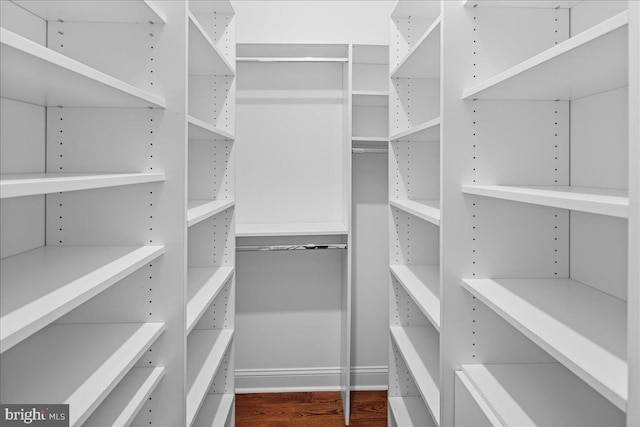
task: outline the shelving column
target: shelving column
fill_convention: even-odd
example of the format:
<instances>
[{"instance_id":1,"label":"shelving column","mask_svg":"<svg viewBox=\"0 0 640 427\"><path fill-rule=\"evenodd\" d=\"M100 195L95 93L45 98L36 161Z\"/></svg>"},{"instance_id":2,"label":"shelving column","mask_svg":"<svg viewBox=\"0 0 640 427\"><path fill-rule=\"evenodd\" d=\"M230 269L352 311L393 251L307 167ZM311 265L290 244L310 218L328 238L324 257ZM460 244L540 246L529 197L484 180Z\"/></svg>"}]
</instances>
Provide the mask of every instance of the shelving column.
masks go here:
<instances>
[{"instance_id":1,"label":"shelving column","mask_svg":"<svg viewBox=\"0 0 640 427\"><path fill-rule=\"evenodd\" d=\"M188 124L188 205L186 225L188 232L186 331L187 337L187 363L186 426L234 426L234 347L233 342L235 318L235 179L234 156L235 112L235 28L234 11L229 1L189 1L188 20L189 31Z\"/></svg>"},{"instance_id":2,"label":"shelving column","mask_svg":"<svg viewBox=\"0 0 640 427\"><path fill-rule=\"evenodd\" d=\"M391 16L390 49L389 145L390 267L389 319L390 323L389 384L389 426L417 425L440 425L440 293L440 100L440 47L441 19L440 2L399 1Z\"/></svg>"},{"instance_id":3,"label":"shelving column","mask_svg":"<svg viewBox=\"0 0 640 427\"><path fill-rule=\"evenodd\" d=\"M443 202L448 214L443 230L444 283L443 342L443 423L461 426L493 425L497 420L504 425L631 426L629 391L637 380L629 371L632 355L628 348L634 330L634 278L629 266L638 264L631 256L638 236L632 234L636 218L630 218L630 207L637 203L633 188L637 183L637 138L627 131L635 118L633 110L638 73L629 73L629 59L637 55L638 45L628 37L634 20L627 9L632 2L574 1L524 2L469 1L444 3L443 24L444 57L443 134L448 143L443 146Z\"/></svg>"},{"instance_id":4,"label":"shelving column","mask_svg":"<svg viewBox=\"0 0 640 427\"><path fill-rule=\"evenodd\" d=\"M1 15L1 173L0 181L1 237L1 352L0 395L3 403L69 404L69 425L180 425L184 417L184 335L183 281L185 247L184 212L186 100L184 91L186 51L185 5L180 2L59 2L3 1Z\"/></svg>"}]
</instances>

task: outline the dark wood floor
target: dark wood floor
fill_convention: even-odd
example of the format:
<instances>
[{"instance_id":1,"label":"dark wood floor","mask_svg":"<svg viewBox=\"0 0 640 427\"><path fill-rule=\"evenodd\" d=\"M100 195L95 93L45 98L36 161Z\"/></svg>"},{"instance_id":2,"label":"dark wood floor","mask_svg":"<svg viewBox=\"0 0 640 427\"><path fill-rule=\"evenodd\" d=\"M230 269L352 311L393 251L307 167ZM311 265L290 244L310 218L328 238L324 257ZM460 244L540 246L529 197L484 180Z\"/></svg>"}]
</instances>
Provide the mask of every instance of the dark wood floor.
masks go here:
<instances>
[{"instance_id":1,"label":"dark wood floor","mask_svg":"<svg viewBox=\"0 0 640 427\"><path fill-rule=\"evenodd\" d=\"M236 427L343 427L343 414L339 392L306 392L304 393L280 393L242 394L236 395ZM387 423L387 391L359 391L352 392L351 421L351 427L385 427Z\"/></svg>"}]
</instances>

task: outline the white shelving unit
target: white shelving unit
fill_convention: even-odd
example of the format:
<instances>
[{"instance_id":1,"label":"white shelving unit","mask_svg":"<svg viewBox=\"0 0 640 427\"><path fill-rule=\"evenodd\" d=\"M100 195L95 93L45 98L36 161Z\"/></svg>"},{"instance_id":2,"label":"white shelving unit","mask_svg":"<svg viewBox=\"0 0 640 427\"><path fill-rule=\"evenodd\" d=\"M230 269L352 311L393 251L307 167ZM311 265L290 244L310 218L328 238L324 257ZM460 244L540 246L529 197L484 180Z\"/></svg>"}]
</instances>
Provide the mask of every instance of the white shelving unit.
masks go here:
<instances>
[{"instance_id":1,"label":"white shelving unit","mask_svg":"<svg viewBox=\"0 0 640 427\"><path fill-rule=\"evenodd\" d=\"M440 194L441 113L440 109L441 87L440 81L442 16L440 2L421 2L400 0L392 13L390 31L389 165L390 251L390 311L389 316L391 335L389 357L389 413L388 422L390 426L425 425L440 425L440 345L441 302L440 257L440 227L441 223Z\"/></svg>"},{"instance_id":2,"label":"white shelving unit","mask_svg":"<svg viewBox=\"0 0 640 427\"><path fill-rule=\"evenodd\" d=\"M631 249L637 237L629 233L638 219L632 217L635 159L630 159L639 142L627 130L635 117L631 107L639 95L631 91L639 78L628 71L639 46L633 42L635 2L523 2L463 1L444 2L443 25L444 62L442 132L447 138L443 155L443 207L445 214L443 261L443 358L442 423L464 426L567 425L633 426L636 403L629 393L637 388L633 374L632 323L637 308L631 301L633 283Z\"/></svg>"},{"instance_id":3,"label":"white shelving unit","mask_svg":"<svg viewBox=\"0 0 640 427\"><path fill-rule=\"evenodd\" d=\"M214 426L234 426L235 411L232 404L213 404L217 402L233 402L234 386L233 342L235 307L235 109L235 13L229 1L206 2L188 1L189 40L188 55L188 91L189 95L187 121L188 137L188 197L186 221L188 232L186 321L187 347L187 371L186 426L198 425L196 420L204 419L216 420Z\"/></svg>"},{"instance_id":4,"label":"white shelving unit","mask_svg":"<svg viewBox=\"0 0 640 427\"><path fill-rule=\"evenodd\" d=\"M70 404L70 425L121 425L180 424L184 416L184 307L182 303L185 283L175 281L184 271L184 202L184 135L186 130L185 51L179 48L186 45L186 9L181 2L134 1L121 3L108 1L92 4L70 1L3 1L1 6L0 164L1 364L0 394L4 403Z\"/></svg>"}]
</instances>

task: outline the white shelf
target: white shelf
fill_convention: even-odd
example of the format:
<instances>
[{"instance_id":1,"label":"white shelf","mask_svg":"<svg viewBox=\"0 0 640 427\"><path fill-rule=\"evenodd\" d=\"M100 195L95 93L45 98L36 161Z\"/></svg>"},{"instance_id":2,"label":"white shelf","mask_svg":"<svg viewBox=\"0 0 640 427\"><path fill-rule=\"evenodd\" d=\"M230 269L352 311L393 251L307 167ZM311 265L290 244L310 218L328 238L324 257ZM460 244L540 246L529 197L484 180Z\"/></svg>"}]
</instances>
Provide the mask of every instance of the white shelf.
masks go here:
<instances>
[{"instance_id":1,"label":"white shelf","mask_svg":"<svg viewBox=\"0 0 640 427\"><path fill-rule=\"evenodd\" d=\"M234 402L234 394L211 394L206 397L204 402L193 425L195 427L225 427L227 421L231 412Z\"/></svg>"},{"instance_id":2,"label":"white shelf","mask_svg":"<svg viewBox=\"0 0 640 427\"><path fill-rule=\"evenodd\" d=\"M390 269L393 274L423 313L434 326L439 333L440 329L440 275L439 266L435 265L417 265L391 265Z\"/></svg>"},{"instance_id":3,"label":"white shelf","mask_svg":"<svg viewBox=\"0 0 640 427\"><path fill-rule=\"evenodd\" d=\"M164 246L144 246L140 247L124 246L46 246L5 258L0 261L0 274L2 286L2 298L0 304L0 354L4 352L36 332L164 253Z\"/></svg>"},{"instance_id":4,"label":"white shelf","mask_svg":"<svg viewBox=\"0 0 640 427\"><path fill-rule=\"evenodd\" d=\"M230 0L218 0L214 1L206 0L189 0L189 9L191 12L214 13L231 15L236 14Z\"/></svg>"},{"instance_id":5,"label":"white shelf","mask_svg":"<svg viewBox=\"0 0 640 427\"><path fill-rule=\"evenodd\" d=\"M192 426L198 412L205 399L208 390L212 383L217 370L231 342L233 334L233 330L229 329L215 330L200 330L198 329L191 332L188 338L187 351L187 390L186 404L187 426Z\"/></svg>"},{"instance_id":6,"label":"white shelf","mask_svg":"<svg viewBox=\"0 0 640 427\"><path fill-rule=\"evenodd\" d=\"M216 46L214 42L210 37L197 18L190 12L188 13L189 23L189 75L235 75L235 71L234 67L225 57Z\"/></svg>"},{"instance_id":7,"label":"white shelf","mask_svg":"<svg viewBox=\"0 0 640 427\"><path fill-rule=\"evenodd\" d=\"M387 107L389 100L389 93L386 91L352 91L353 99L353 106L378 107Z\"/></svg>"},{"instance_id":8,"label":"white shelf","mask_svg":"<svg viewBox=\"0 0 640 427\"><path fill-rule=\"evenodd\" d=\"M187 335L194 327L233 273L234 267L221 267L217 268L207 267L190 267L187 271L187 298L188 300L186 312Z\"/></svg>"},{"instance_id":9,"label":"white shelf","mask_svg":"<svg viewBox=\"0 0 640 427\"><path fill-rule=\"evenodd\" d=\"M190 227L219 213L233 206L235 202L232 200L188 200L187 221L187 226Z\"/></svg>"},{"instance_id":10,"label":"white shelf","mask_svg":"<svg viewBox=\"0 0 640 427\"><path fill-rule=\"evenodd\" d=\"M513 1L501 0L465 0L464 5L466 7L493 7L516 8L538 8L561 9L570 9L586 0L569 1L565 0L517 0Z\"/></svg>"},{"instance_id":11,"label":"white shelf","mask_svg":"<svg viewBox=\"0 0 640 427\"><path fill-rule=\"evenodd\" d=\"M359 136L353 136L352 138L352 142L362 142L381 143L385 143L385 144L389 141L389 137L377 137L371 136L373 137Z\"/></svg>"},{"instance_id":12,"label":"white shelf","mask_svg":"<svg viewBox=\"0 0 640 427\"><path fill-rule=\"evenodd\" d=\"M143 368L135 368L135 366L115 388L98 408L83 425L83 427L128 427L133 421L140 410L147 401L164 375L165 371L165 367Z\"/></svg>"},{"instance_id":13,"label":"white shelf","mask_svg":"<svg viewBox=\"0 0 640 427\"><path fill-rule=\"evenodd\" d=\"M628 13L625 11L511 68L483 82L464 91L463 99L572 100L624 86L628 83L627 60L628 49L627 36Z\"/></svg>"},{"instance_id":14,"label":"white shelf","mask_svg":"<svg viewBox=\"0 0 640 427\"><path fill-rule=\"evenodd\" d=\"M416 426L425 427L436 427L431 416L427 410L424 401L419 397L406 397L389 397L388 400L390 412L398 427L412 427Z\"/></svg>"},{"instance_id":15,"label":"white shelf","mask_svg":"<svg viewBox=\"0 0 640 427\"><path fill-rule=\"evenodd\" d=\"M402 60L391 72L391 78L440 78L440 49L441 17L438 17L431 25L420 39L416 43Z\"/></svg>"},{"instance_id":16,"label":"white shelf","mask_svg":"<svg viewBox=\"0 0 640 427\"><path fill-rule=\"evenodd\" d=\"M236 138L234 135L225 131L221 130L210 124L204 121L189 115L188 118L188 124L189 140L225 140L232 141Z\"/></svg>"},{"instance_id":17,"label":"white shelf","mask_svg":"<svg viewBox=\"0 0 640 427\"><path fill-rule=\"evenodd\" d=\"M434 421L439 425L440 415L440 403L439 378L434 378L427 368L423 358L439 358L439 335L433 328L425 327L410 327L390 326L391 335L399 350L430 413ZM434 363L439 367L439 361Z\"/></svg>"},{"instance_id":18,"label":"white shelf","mask_svg":"<svg viewBox=\"0 0 640 427\"><path fill-rule=\"evenodd\" d=\"M236 237L243 237L280 236L294 236L317 235L342 235L347 234L348 230L346 226L342 223L334 222L328 223L293 223L271 224L236 224Z\"/></svg>"},{"instance_id":19,"label":"white shelf","mask_svg":"<svg viewBox=\"0 0 640 427\"><path fill-rule=\"evenodd\" d=\"M464 385L489 418L498 421L500 426L578 426L582 427L625 426L625 414L613 406L559 364L555 363L525 364L479 365L462 365L462 371L459 375Z\"/></svg>"},{"instance_id":20,"label":"white shelf","mask_svg":"<svg viewBox=\"0 0 640 427\"><path fill-rule=\"evenodd\" d=\"M613 297L571 279L464 279L461 285L535 343L541 347L622 410L626 407L628 379L628 369L626 359L626 302Z\"/></svg>"},{"instance_id":21,"label":"white shelf","mask_svg":"<svg viewBox=\"0 0 640 427\"><path fill-rule=\"evenodd\" d=\"M584 212L623 218L628 218L629 199L625 190L606 189L586 187L562 186L521 186L475 185L462 185L463 193L525 203Z\"/></svg>"},{"instance_id":22,"label":"white shelf","mask_svg":"<svg viewBox=\"0 0 640 427\"><path fill-rule=\"evenodd\" d=\"M69 404L72 409L70 413L70 426L80 426L115 387L164 330L164 323L145 323L141 324L117 323L115 324L53 324L39 334L21 343L20 348L15 348L3 354L1 368L3 403L45 402Z\"/></svg>"},{"instance_id":23,"label":"white shelf","mask_svg":"<svg viewBox=\"0 0 640 427\"><path fill-rule=\"evenodd\" d=\"M27 173L23 174L0 174L0 199L47 194L57 192L61 192L85 190L155 182L164 181L165 177L164 173L113 173L109 174L87 173Z\"/></svg>"},{"instance_id":24,"label":"white shelf","mask_svg":"<svg viewBox=\"0 0 640 427\"><path fill-rule=\"evenodd\" d=\"M238 62L261 62L265 63L272 62L305 62L309 63L320 62L348 62L348 58L338 57L237 57L236 60Z\"/></svg>"},{"instance_id":25,"label":"white shelf","mask_svg":"<svg viewBox=\"0 0 640 427\"><path fill-rule=\"evenodd\" d=\"M60 20L68 22L95 22L138 23L165 23L166 21L163 15L158 9L154 1L140 0L116 2L109 1L85 2L74 0L51 1L15 0L16 4L47 21L55 21Z\"/></svg>"},{"instance_id":26,"label":"white shelf","mask_svg":"<svg viewBox=\"0 0 640 427\"><path fill-rule=\"evenodd\" d=\"M439 117L411 128L407 130L391 136L391 142L403 142L426 141L439 141L440 137L440 127L441 121Z\"/></svg>"},{"instance_id":27,"label":"white shelf","mask_svg":"<svg viewBox=\"0 0 640 427\"><path fill-rule=\"evenodd\" d=\"M14 99L29 103L46 106L87 107L166 107L163 99L83 64L5 29L0 27L1 55L1 91L3 97Z\"/></svg>"},{"instance_id":28,"label":"white shelf","mask_svg":"<svg viewBox=\"0 0 640 427\"><path fill-rule=\"evenodd\" d=\"M393 206L413 215L426 221L438 226L440 225L440 204L439 200L404 200L392 199L388 202Z\"/></svg>"}]
</instances>

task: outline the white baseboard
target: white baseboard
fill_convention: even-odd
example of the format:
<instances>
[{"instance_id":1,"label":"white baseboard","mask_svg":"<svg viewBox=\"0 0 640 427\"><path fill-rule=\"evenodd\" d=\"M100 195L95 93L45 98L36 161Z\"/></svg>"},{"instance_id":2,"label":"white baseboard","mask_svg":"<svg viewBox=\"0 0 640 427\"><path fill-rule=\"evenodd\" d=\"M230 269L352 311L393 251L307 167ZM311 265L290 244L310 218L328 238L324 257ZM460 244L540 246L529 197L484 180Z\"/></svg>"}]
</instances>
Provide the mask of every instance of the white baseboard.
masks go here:
<instances>
[{"instance_id":1,"label":"white baseboard","mask_svg":"<svg viewBox=\"0 0 640 427\"><path fill-rule=\"evenodd\" d=\"M340 391L340 369L336 367L326 367L324 368L295 368L273 369L237 369L235 373L236 393L300 392L321 391ZM352 390L387 390L388 370L386 366L367 366L365 367L352 367L351 374Z\"/></svg>"}]
</instances>

